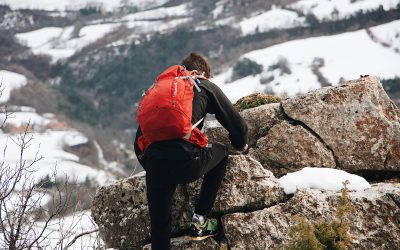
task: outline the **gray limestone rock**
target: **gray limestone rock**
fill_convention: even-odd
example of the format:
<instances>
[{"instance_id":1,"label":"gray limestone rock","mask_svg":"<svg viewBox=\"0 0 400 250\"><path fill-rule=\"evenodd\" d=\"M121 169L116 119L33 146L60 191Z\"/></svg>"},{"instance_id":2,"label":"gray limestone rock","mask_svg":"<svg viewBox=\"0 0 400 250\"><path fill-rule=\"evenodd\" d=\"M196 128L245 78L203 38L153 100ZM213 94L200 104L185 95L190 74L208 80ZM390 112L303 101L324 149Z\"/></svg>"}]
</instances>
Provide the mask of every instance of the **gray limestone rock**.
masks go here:
<instances>
[{"instance_id":1,"label":"gray limestone rock","mask_svg":"<svg viewBox=\"0 0 400 250\"><path fill-rule=\"evenodd\" d=\"M311 130L320 136L325 143L332 149L337 159L338 168L354 171L367 169L380 170L400 170L400 125L395 106L385 92L377 77L363 77L357 80L345 82L341 86L320 89L301 96L289 99L282 102L285 113L291 118L302 123Z\"/></svg>"},{"instance_id":2,"label":"gray limestone rock","mask_svg":"<svg viewBox=\"0 0 400 250\"><path fill-rule=\"evenodd\" d=\"M272 103L245 110L239 113L245 120L248 126L249 142L251 146L255 145L258 139L266 135L269 129L278 123L282 122L284 119L284 115L280 107L280 103ZM212 121L208 121L205 125L205 133L209 140L210 141L217 141L229 146L232 151L234 151L230 144L229 137L227 130L222 127L216 120Z\"/></svg>"},{"instance_id":3,"label":"gray limestone rock","mask_svg":"<svg viewBox=\"0 0 400 250\"><path fill-rule=\"evenodd\" d=\"M145 244L150 238L150 234L149 215L147 205L146 192L145 175L139 175L117 181L111 185L99 189L94 199L92 207L92 215L99 228L100 235L108 247L127 249L135 249ZM274 177L272 173L262 167L260 163L248 156L230 156L228 160L226 176L224 178L218 193L216 202L214 206L214 211L223 213L243 211L241 209L261 209L277 203L283 201L286 197L278 180ZM173 232L179 232L187 228L192 216L194 204L200 190L201 180L190 184L183 185L179 185L175 193L174 198L172 211L173 223Z\"/></svg>"},{"instance_id":4,"label":"gray limestone rock","mask_svg":"<svg viewBox=\"0 0 400 250\"><path fill-rule=\"evenodd\" d=\"M277 176L281 176L285 174L299 170L305 167L322 167L335 168L335 160L332 153L317 137L300 125L292 125L287 122L281 122L270 129L266 136L258 140L256 147L250 150L250 155L259 161L266 168L273 172Z\"/></svg>"},{"instance_id":5,"label":"gray limestone rock","mask_svg":"<svg viewBox=\"0 0 400 250\"><path fill-rule=\"evenodd\" d=\"M240 155L235 156L230 156L228 160L227 171L220 188L213 208L213 212L224 213L246 210L252 210L261 209L283 201L286 197L278 179L276 179L272 173L264 168L260 163L248 156ZM200 190L201 184L201 180L188 185L188 189L191 196L191 201L194 202Z\"/></svg>"},{"instance_id":6,"label":"gray limestone rock","mask_svg":"<svg viewBox=\"0 0 400 250\"><path fill-rule=\"evenodd\" d=\"M239 249L277 249L283 246L288 240L288 229L293 223L293 215L301 216L312 222L319 221L331 222L335 218L337 206L340 201L340 193L314 190L300 190L295 193L294 197L287 202L262 210L249 213L239 213L226 215L222 218L224 230L229 245L232 250ZM349 193L350 197L350 202L355 209L355 213L351 215L350 228L350 233L354 239L354 249L400 249L400 209L398 201L400 190L400 184L379 183L374 185L367 190Z\"/></svg>"}]
</instances>

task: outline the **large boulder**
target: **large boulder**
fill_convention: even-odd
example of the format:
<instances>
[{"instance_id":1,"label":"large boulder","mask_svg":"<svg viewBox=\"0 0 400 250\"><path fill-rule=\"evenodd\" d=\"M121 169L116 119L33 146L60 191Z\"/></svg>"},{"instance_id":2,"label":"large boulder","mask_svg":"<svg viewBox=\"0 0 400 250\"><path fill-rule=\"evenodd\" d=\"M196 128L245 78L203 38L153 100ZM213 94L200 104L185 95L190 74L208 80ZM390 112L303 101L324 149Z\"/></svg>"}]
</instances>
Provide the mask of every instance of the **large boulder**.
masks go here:
<instances>
[{"instance_id":1,"label":"large boulder","mask_svg":"<svg viewBox=\"0 0 400 250\"><path fill-rule=\"evenodd\" d=\"M339 86L319 89L300 96L284 100L280 103L267 104L240 112L249 127L249 145L253 148L252 155L262 163L265 168L270 169L279 175L291 170L309 166L317 166L334 167L350 171L369 170L400 171L400 125L399 110L386 94L377 77L363 77L357 80L345 82ZM230 146L227 132L217 121L206 123L206 134L211 141L218 141ZM290 135L295 135L296 139L290 140ZM278 153L277 147L284 150ZM303 139L304 145L300 145Z\"/></svg>"},{"instance_id":2,"label":"large boulder","mask_svg":"<svg viewBox=\"0 0 400 250\"><path fill-rule=\"evenodd\" d=\"M265 136L270 128L284 120L284 113L283 113L279 103L270 103L272 104L267 104L257 107L245 110L240 113L246 122L248 126L249 141L249 145L254 146L261 137ZM210 141L217 141L225 144L226 145L230 146L229 136L227 131L215 120L213 121L209 121L205 123L205 133Z\"/></svg>"},{"instance_id":3,"label":"large boulder","mask_svg":"<svg viewBox=\"0 0 400 250\"><path fill-rule=\"evenodd\" d=\"M286 197L282 187L280 186L279 182L270 171L264 169L260 163L248 156L239 155L235 156L230 156L228 160L227 171L217 195L217 198L212 211L222 214L238 211L247 210L256 210L271 206L285 200ZM189 192L191 195L191 200L193 204L200 190L201 184L201 180L188 185Z\"/></svg>"},{"instance_id":4,"label":"large boulder","mask_svg":"<svg viewBox=\"0 0 400 250\"><path fill-rule=\"evenodd\" d=\"M297 215L306 218L311 222L320 221L330 222L335 219L336 212L336 208L340 202L340 193L314 190L299 190L287 203L283 203L266 209L249 213L240 213L225 215L222 219L225 234L227 238L230 249L277 249L282 247L288 240L288 229L294 222L292 216ZM394 184L382 183L373 185L370 189L363 191L349 193L350 198L350 202L355 209L353 214L351 214L350 229L350 233L354 238L354 249L400 249L400 183Z\"/></svg>"},{"instance_id":5,"label":"large boulder","mask_svg":"<svg viewBox=\"0 0 400 250\"><path fill-rule=\"evenodd\" d=\"M335 168L335 160L332 153L319 138L300 125L292 125L287 122L281 122L271 128L266 136L258 140L256 147L250 150L250 155L262 163L264 167L270 170L277 176L281 176L289 172L293 172L306 167L322 167Z\"/></svg>"},{"instance_id":6,"label":"large boulder","mask_svg":"<svg viewBox=\"0 0 400 250\"><path fill-rule=\"evenodd\" d=\"M119 180L108 186L104 186L97 190L96 196L94 197L91 212L92 216L99 228L99 233L107 247L126 249L138 249L150 239L150 220L147 205L145 175L141 174L124 179ZM187 196L184 195L182 187L178 187L174 195L172 216L173 220L173 231L177 232L186 228L187 222L190 221L192 215L190 208L185 204L188 204Z\"/></svg>"},{"instance_id":7,"label":"large boulder","mask_svg":"<svg viewBox=\"0 0 400 250\"><path fill-rule=\"evenodd\" d=\"M386 94L378 78L374 77L363 77L357 80L346 82L336 87L320 89L301 96L292 98L282 102L283 111L292 119L298 121L318 135L333 152L337 160L338 168L352 171L369 169L378 170L400 170L400 124L395 105Z\"/></svg>"},{"instance_id":8,"label":"large boulder","mask_svg":"<svg viewBox=\"0 0 400 250\"><path fill-rule=\"evenodd\" d=\"M142 174L117 181L111 185L99 189L94 199L92 209L92 215L99 228L100 235L108 247L127 249L139 248L149 241L150 235L149 215L147 206L145 176ZM264 169L261 164L250 157L237 155L228 157L227 171L220 187L214 207L214 211L219 213L236 212L248 209L262 209L287 199L282 188L272 173ZM194 204L200 189L201 180L187 185L179 185L174 197L172 212L173 223L173 232L177 233L187 228L192 216Z\"/></svg>"}]
</instances>

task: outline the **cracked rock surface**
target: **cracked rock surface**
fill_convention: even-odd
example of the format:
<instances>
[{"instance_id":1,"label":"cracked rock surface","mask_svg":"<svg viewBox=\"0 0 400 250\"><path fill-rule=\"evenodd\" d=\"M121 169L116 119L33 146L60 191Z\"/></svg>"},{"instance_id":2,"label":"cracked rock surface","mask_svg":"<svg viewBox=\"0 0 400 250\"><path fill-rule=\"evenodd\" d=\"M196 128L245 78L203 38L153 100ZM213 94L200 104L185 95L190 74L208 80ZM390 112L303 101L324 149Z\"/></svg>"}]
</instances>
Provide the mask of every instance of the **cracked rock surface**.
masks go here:
<instances>
[{"instance_id":1,"label":"cracked rock surface","mask_svg":"<svg viewBox=\"0 0 400 250\"><path fill-rule=\"evenodd\" d=\"M150 238L149 215L147 205L145 175L140 175L120 180L111 185L100 188L96 194L92 207L92 216L99 227L100 235L105 242L107 247L126 249L136 249L144 245ZM214 208L214 212L224 213L240 211L244 209L261 209L283 201L286 197L278 181L271 172L263 168L261 164L248 156L229 156L226 175L221 185ZM194 202L199 192L201 182L197 181L188 185L179 185L175 193L172 212L173 224L173 232L178 233L188 227L193 212Z\"/></svg>"},{"instance_id":2,"label":"cracked rock surface","mask_svg":"<svg viewBox=\"0 0 400 250\"><path fill-rule=\"evenodd\" d=\"M364 77L357 80L346 82L336 87L320 89L301 96L292 98L282 102L283 109L290 118L301 122L321 137L324 142L332 149L338 161L338 168L352 171L369 169L400 170L400 125L396 107L387 95L378 79L374 77Z\"/></svg>"},{"instance_id":3,"label":"cracked rock surface","mask_svg":"<svg viewBox=\"0 0 400 250\"><path fill-rule=\"evenodd\" d=\"M282 111L280 103L272 103L239 112L244 119L248 125L249 145L254 146L259 138L267 135L269 129L276 125L284 120L284 114ZM215 120L216 121L205 122L205 133L209 140L210 141L217 141L225 144L230 146L230 150L234 151L230 144L228 132Z\"/></svg>"},{"instance_id":4,"label":"cracked rock surface","mask_svg":"<svg viewBox=\"0 0 400 250\"><path fill-rule=\"evenodd\" d=\"M292 125L287 122L281 122L270 129L267 135L258 140L256 147L250 150L250 155L262 163L264 167L270 170L277 176L281 176L285 174L299 170L305 167L320 167L335 168L335 160L331 151L327 149L321 141L306 129L300 125Z\"/></svg>"},{"instance_id":5,"label":"cracked rock surface","mask_svg":"<svg viewBox=\"0 0 400 250\"><path fill-rule=\"evenodd\" d=\"M314 190L301 190L296 193L294 197L287 202L262 210L249 213L238 213L226 215L222 218L225 233L231 250L240 249L277 249L287 242L287 235L288 229L293 221L291 216L298 215L304 217L312 222L319 221L330 221L335 219L336 209L337 205L340 201L340 193ZM351 204L355 207L355 212L351 216L350 231L355 240L354 249L400 249L400 208L391 196L400 194L400 184L389 184L383 183L373 185L371 188L361 192L349 192Z\"/></svg>"},{"instance_id":6,"label":"cracked rock surface","mask_svg":"<svg viewBox=\"0 0 400 250\"><path fill-rule=\"evenodd\" d=\"M248 156L239 155L237 156L230 156L228 160L227 171L217 195L217 198L214 205L213 211L220 213L225 213L244 210L258 210L275 204L284 200L286 196L278 181L271 172L263 168L263 167L260 163ZM192 202L194 202L200 189L201 180L188 185L188 190L191 195Z\"/></svg>"},{"instance_id":7,"label":"cracked rock surface","mask_svg":"<svg viewBox=\"0 0 400 250\"><path fill-rule=\"evenodd\" d=\"M220 188L213 211L222 215L222 224L229 249L279 249L287 240L288 229L293 222L292 215L300 215L311 221L331 221L335 218L337 205L340 200L340 193L316 190L299 190L289 200L275 177L307 167L327 167L353 171L366 170L395 173L400 170L400 125L399 110L390 100L376 77L364 77L354 81L349 81L339 86L320 89L276 104L268 104L240 112L249 125L249 144L251 148L248 155L233 155L228 158L227 172ZM145 176L138 175L117 181L111 185L99 188L93 202L92 215L98 226L100 235L108 248L123 249L149 249L150 232L147 206ZM355 207L355 212L351 215L350 234L354 236L354 249L400 249L400 183L379 183L364 191L349 192L351 204ZM201 242L192 242L182 236L191 218L195 201L200 189L201 180L185 185L179 185L175 193L172 210L173 226L173 235L177 238L172 241L172 249L220 249L221 245L212 239ZM212 121L205 124L207 137L212 141L217 141L230 145L227 131L218 122Z\"/></svg>"}]
</instances>

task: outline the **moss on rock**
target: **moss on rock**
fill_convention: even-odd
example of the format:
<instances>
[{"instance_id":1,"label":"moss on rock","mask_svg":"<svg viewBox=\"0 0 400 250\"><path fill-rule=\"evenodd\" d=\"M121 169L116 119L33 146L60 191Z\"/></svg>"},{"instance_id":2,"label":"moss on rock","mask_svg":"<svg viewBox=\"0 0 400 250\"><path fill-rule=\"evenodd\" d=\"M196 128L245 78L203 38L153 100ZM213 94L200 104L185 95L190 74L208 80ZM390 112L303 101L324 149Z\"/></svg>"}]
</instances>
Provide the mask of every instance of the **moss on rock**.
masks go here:
<instances>
[{"instance_id":1,"label":"moss on rock","mask_svg":"<svg viewBox=\"0 0 400 250\"><path fill-rule=\"evenodd\" d=\"M271 103L278 103L282 100L281 99L280 97L267 94L263 93L255 93L248 96L246 96L238 100L234 105L234 106L238 111L242 111L248 109Z\"/></svg>"}]
</instances>

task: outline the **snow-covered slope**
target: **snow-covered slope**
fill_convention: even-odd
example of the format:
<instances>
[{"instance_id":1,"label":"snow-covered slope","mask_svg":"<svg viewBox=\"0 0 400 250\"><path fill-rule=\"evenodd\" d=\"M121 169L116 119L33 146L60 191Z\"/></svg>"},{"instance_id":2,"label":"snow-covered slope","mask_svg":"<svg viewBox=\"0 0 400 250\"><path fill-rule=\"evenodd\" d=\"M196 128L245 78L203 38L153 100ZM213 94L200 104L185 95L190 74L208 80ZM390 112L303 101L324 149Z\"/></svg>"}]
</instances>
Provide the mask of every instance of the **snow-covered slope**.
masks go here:
<instances>
[{"instance_id":1,"label":"snow-covered slope","mask_svg":"<svg viewBox=\"0 0 400 250\"><path fill-rule=\"evenodd\" d=\"M19 88L23 86L27 83L27 80L25 76L17 73L4 70L0 70L0 85L2 90L0 98L0 103L3 103L8 101L10 96L11 91L12 91Z\"/></svg>"},{"instance_id":2,"label":"snow-covered slope","mask_svg":"<svg viewBox=\"0 0 400 250\"><path fill-rule=\"evenodd\" d=\"M129 28L126 35L125 40L114 42L115 45L128 44L144 35L151 34L155 32L163 32L174 29L181 24L189 22L192 12L187 3L172 7L163 7L145 11L141 11L133 14L126 15L121 18L110 20L99 20L91 22L79 29L79 33L73 37L75 27L71 26L63 27L47 27L24 33L16 34L16 38L24 45L29 46L34 54L45 54L51 56L54 62L60 59L68 58L84 47L104 37L108 34L123 26Z\"/></svg>"},{"instance_id":3,"label":"snow-covered slope","mask_svg":"<svg viewBox=\"0 0 400 250\"><path fill-rule=\"evenodd\" d=\"M272 8L274 9L264 12L262 12L252 17L243 19L239 24L243 35L247 35L252 34L259 32L266 32L272 30L286 29L295 27L304 26L306 25L305 21L305 17L300 17L296 12L282 9L278 8Z\"/></svg>"},{"instance_id":4,"label":"snow-covered slope","mask_svg":"<svg viewBox=\"0 0 400 250\"><path fill-rule=\"evenodd\" d=\"M5 153L0 156L0 161L11 166L15 166L19 165L21 148L18 142L19 135L29 123L32 131L28 134L27 138L32 138L27 149L23 151L23 161L32 162L39 157L44 157L34 165L32 171L34 171L33 176L37 182L47 176L52 176L53 172L57 171L57 177L62 179L67 175L71 181L83 182L90 180L98 184L102 185L116 178L110 173L100 169L96 169L79 163L79 157L64 150L64 147L72 147L87 144L88 140L84 135L75 130L66 128L62 129L50 129L49 124L58 122L54 119L49 119L32 112L14 112L13 117L9 118L5 125L8 131L12 131L12 134L0 133L0 144ZM42 129L46 129L41 132Z\"/></svg>"},{"instance_id":5,"label":"snow-covered slope","mask_svg":"<svg viewBox=\"0 0 400 250\"><path fill-rule=\"evenodd\" d=\"M129 5L134 6L140 9L153 8L151 7L159 6L169 1L167 0L89 0L49 0L0 0L0 4L9 6L14 9L38 9L52 11L65 11L78 10L90 6L102 7L106 11L112 11L124 5L126 6Z\"/></svg>"},{"instance_id":6,"label":"snow-covered slope","mask_svg":"<svg viewBox=\"0 0 400 250\"><path fill-rule=\"evenodd\" d=\"M78 156L65 151L65 147L74 147L88 143L88 140L85 135L69 127L65 122L59 121L54 114L37 114L35 108L25 107L8 107L7 110L12 112L7 118L5 113L0 113L0 125L5 121L4 128L0 133L0 145L2 153L0 157L0 161L10 166L17 166L21 159L20 136L28 126L28 134L27 138L33 138L29 142L29 146L23 151L23 161L32 162L38 158L43 157L40 161L33 166L33 177L37 182L47 176L51 176L56 169L58 177L63 178L67 176L72 180L79 182L84 182L90 180L98 184L102 185L115 179L115 175L101 169L97 169L81 164ZM11 91L15 90L28 83L25 76L10 71L0 70L0 76L2 80L2 94L0 101L5 104L8 101Z\"/></svg>"},{"instance_id":7,"label":"snow-covered slope","mask_svg":"<svg viewBox=\"0 0 400 250\"><path fill-rule=\"evenodd\" d=\"M264 70L261 74L244 78L231 82L232 68L224 73L215 77L214 81L219 84L228 96L234 101L245 95L259 91L271 91L276 94L291 96L321 87L320 75L329 83L335 85L346 79L353 79L365 74L374 75L384 78L400 77L399 67L400 63L400 54L393 49L398 47L399 41L395 39L399 31L396 27L400 27L400 20L374 27L371 32L391 44L389 47L372 40L366 29L337 35L312 38L288 42L263 49L247 53L242 56L257 62L263 66ZM282 71L282 65L289 68L290 73Z\"/></svg>"},{"instance_id":8,"label":"snow-covered slope","mask_svg":"<svg viewBox=\"0 0 400 250\"><path fill-rule=\"evenodd\" d=\"M318 20L337 20L347 18L359 12L366 12L375 10L382 6L384 10L396 9L399 2L398 0L385 0L381 1L373 0L301 0L289 6L290 7L305 14L312 14L316 16Z\"/></svg>"}]
</instances>

